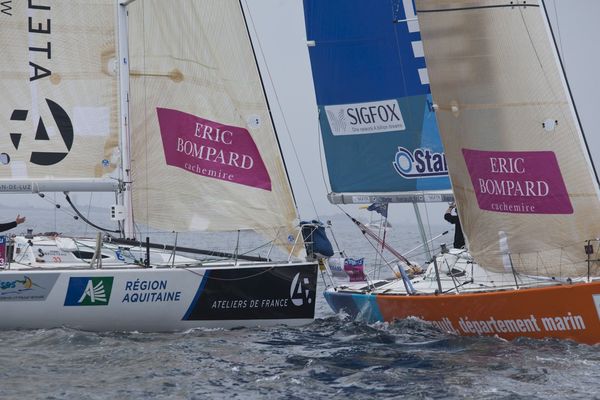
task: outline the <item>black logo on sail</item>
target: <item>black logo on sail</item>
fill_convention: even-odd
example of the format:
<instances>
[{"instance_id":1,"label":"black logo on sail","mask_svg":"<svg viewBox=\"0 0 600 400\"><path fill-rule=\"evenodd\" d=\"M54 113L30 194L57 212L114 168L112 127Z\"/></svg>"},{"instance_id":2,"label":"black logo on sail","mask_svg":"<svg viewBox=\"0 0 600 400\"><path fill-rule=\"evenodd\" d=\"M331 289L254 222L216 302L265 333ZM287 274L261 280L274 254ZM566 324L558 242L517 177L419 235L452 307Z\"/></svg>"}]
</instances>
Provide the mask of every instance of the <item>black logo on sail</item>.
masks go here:
<instances>
[{"instance_id":1,"label":"black logo on sail","mask_svg":"<svg viewBox=\"0 0 600 400\"><path fill-rule=\"evenodd\" d=\"M0 1L0 13L10 16L12 16L12 0L4 0Z\"/></svg>"},{"instance_id":2,"label":"black logo on sail","mask_svg":"<svg viewBox=\"0 0 600 400\"><path fill-rule=\"evenodd\" d=\"M48 166L56 164L63 160L68 154L72 147L74 139L74 134L72 122L65 110L59 105L51 100L45 99L66 148L66 152L56 152L32 151L30 159L31 163L42 166ZM35 135L35 141L49 141L50 139L46 129L46 125L40 116ZM11 116L11 121L26 121L29 110L15 109ZM16 150L18 150L23 133L9 133L12 143Z\"/></svg>"}]
</instances>

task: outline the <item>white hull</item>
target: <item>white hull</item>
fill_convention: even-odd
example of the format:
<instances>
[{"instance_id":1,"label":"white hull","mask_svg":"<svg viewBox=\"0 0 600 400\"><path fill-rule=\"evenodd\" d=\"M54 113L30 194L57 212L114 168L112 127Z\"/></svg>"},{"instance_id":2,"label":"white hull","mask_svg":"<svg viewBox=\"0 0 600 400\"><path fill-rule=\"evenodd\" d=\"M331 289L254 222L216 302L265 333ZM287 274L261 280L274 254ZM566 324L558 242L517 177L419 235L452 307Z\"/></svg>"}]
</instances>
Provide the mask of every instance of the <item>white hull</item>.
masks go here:
<instances>
[{"instance_id":1,"label":"white hull","mask_svg":"<svg viewBox=\"0 0 600 400\"><path fill-rule=\"evenodd\" d=\"M251 263L234 265L216 264L209 266L182 268L145 268L137 267L101 269L0 270L0 326L1 330L66 327L94 331L134 331L155 332L178 331L201 327L208 328L224 328L281 325L299 325L309 323L314 317L317 271L316 263Z\"/></svg>"}]
</instances>

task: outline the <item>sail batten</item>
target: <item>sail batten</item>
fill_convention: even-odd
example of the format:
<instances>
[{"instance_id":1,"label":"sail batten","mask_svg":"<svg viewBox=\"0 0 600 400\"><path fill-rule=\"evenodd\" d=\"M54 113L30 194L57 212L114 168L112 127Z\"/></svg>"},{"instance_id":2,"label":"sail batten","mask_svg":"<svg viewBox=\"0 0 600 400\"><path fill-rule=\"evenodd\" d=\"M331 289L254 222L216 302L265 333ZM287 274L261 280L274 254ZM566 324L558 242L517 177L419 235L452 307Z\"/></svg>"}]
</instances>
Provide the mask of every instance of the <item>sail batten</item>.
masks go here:
<instances>
[{"instance_id":1,"label":"sail batten","mask_svg":"<svg viewBox=\"0 0 600 400\"><path fill-rule=\"evenodd\" d=\"M468 240L469 250L481 266L496 271L506 271L506 260L510 259L515 270L525 274L549 276L585 276L588 272L587 255L584 248L586 241L597 237L600 232L600 206L597 184L582 133L559 61L541 2L527 2L527 6L518 7L502 6L497 1L475 0L454 1L418 0L417 6L434 101L462 225Z\"/></svg>"}]
</instances>

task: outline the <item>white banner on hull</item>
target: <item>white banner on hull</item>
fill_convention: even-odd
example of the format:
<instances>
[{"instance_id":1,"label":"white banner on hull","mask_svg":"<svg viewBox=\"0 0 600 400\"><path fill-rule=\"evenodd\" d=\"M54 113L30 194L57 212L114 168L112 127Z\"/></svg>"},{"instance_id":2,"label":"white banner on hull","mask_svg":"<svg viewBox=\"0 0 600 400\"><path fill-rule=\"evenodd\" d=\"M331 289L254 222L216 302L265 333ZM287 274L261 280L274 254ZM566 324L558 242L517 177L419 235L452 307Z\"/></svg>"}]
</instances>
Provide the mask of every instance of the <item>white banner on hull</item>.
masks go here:
<instances>
[{"instance_id":1,"label":"white banner on hull","mask_svg":"<svg viewBox=\"0 0 600 400\"><path fill-rule=\"evenodd\" d=\"M267 264L263 266L202 268L129 269L111 269L81 270L0 272L0 312L4 316L0 322L0 329L8 329L68 327L94 331L142 331L153 332L176 331L200 327L217 327L228 328L244 326L301 325L313 321L315 305L317 270L315 263Z\"/></svg>"}]
</instances>

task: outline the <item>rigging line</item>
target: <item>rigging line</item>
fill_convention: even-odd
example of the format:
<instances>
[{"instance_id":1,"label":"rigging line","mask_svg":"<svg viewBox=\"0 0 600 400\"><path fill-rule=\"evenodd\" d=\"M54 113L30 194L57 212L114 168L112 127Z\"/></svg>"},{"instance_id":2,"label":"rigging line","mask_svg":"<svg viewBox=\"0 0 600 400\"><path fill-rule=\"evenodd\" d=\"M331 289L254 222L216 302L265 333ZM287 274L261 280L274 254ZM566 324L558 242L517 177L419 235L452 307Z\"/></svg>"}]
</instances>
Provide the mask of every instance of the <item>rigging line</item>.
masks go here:
<instances>
[{"instance_id":1,"label":"rigging line","mask_svg":"<svg viewBox=\"0 0 600 400\"><path fill-rule=\"evenodd\" d=\"M327 221L327 226L329 229L335 244L338 251L337 253L345 258L346 256L345 250L341 250L337 240L334 234L333 227L331 221Z\"/></svg>"},{"instance_id":2,"label":"rigging line","mask_svg":"<svg viewBox=\"0 0 600 400\"><path fill-rule=\"evenodd\" d=\"M218 270L216 268L204 267L201 265L202 268L206 268L204 272L202 273L197 272L185 267L181 267L181 269L202 277L208 280L223 281L240 281L252 278L268 273L275 268L274 266L257 273L243 277L239 278L219 278L211 277L210 272Z\"/></svg>"},{"instance_id":3,"label":"rigging line","mask_svg":"<svg viewBox=\"0 0 600 400\"><path fill-rule=\"evenodd\" d=\"M56 220L56 216L57 210L66 214L72 217L75 217L75 214L69 212L61 207L60 208L60 204L56 201L56 198L53 200L47 199L45 194L42 197L42 193L38 193L43 200L50 204L54 206L53 208L54 210L54 221L55 229L54 229L56 232L56 224L57 224ZM57 193L52 193L55 198Z\"/></svg>"},{"instance_id":4,"label":"rigging line","mask_svg":"<svg viewBox=\"0 0 600 400\"><path fill-rule=\"evenodd\" d=\"M557 1L559 0L554 0L553 2L555 17L556 22L557 30L558 41L560 46L560 52L562 55L562 57L565 61L565 62L562 63L565 65L565 70L567 70L566 64L566 59L562 41L562 35L561 37L559 18L557 8Z\"/></svg>"},{"instance_id":5,"label":"rigging line","mask_svg":"<svg viewBox=\"0 0 600 400\"><path fill-rule=\"evenodd\" d=\"M337 205L336 205L347 217L351 219L351 220L361 231L365 237L368 236L380 244L381 244L381 239L373 232L363 224L359 221L351 216ZM388 251L408 266L415 265L409 261L409 260L388 244L385 244L385 249Z\"/></svg>"},{"instance_id":6,"label":"rigging line","mask_svg":"<svg viewBox=\"0 0 600 400\"><path fill-rule=\"evenodd\" d=\"M533 38L530 31L522 9L519 9L520 14L523 26L527 34L528 39L534 54L538 62L540 68L543 73L545 79L548 87L552 90L553 88L547 74L539 54ZM553 93L553 94L554 98L560 97Z\"/></svg>"},{"instance_id":7,"label":"rigging line","mask_svg":"<svg viewBox=\"0 0 600 400\"><path fill-rule=\"evenodd\" d=\"M428 239L433 237L432 231L431 228L431 224L429 216L428 203L426 202L424 202L425 214L426 214L427 226L429 233L429 237ZM423 191L423 195L425 194ZM433 253L435 254L435 250ZM431 250L433 250L432 248ZM433 246L433 243L432 244Z\"/></svg>"},{"instance_id":8,"label":"rigging line","mask_svg":"<svg viewBox=\"0 0 600 400\"><path fill-rule=\"evenodd\" d=\"M107 232L115 233L119 233L119 231L117 230L112 230L103 228L93 223L86 218L75 206L72 202L66 191L64 194L66 199L69 204L81 219L88 224L102 231Z\"/></svg>"},{"instance_id":9,"label":"rigging line","mask_svg":"<svg viewBox=\"0 0 600 400\"><path fill-rule=\"evenodd\" d=\"M571 103L571 113L574 113L576 118L576 124L578 124L580 136L578 137L583 140L588 162L591 167L593 173L596 180L596 184L595 186L597 193L600 191L600 178L596 169L587 139L585 134L584 129L574 97L571 88L568 77L566 73L566 68L563 59L564 57L557 50L556 38L548 17L548 13L543 0L540 1L544 6L542 9L544 12L545 21L552 40L551 45L555 45L553 49L558 60L559 68L559 73L562 73L563 83L566 87L566 94Z\"/></svg>"},{"instance_id":10,"label":"rigging line","mask_svg":"<svg viewBox=\"0 0 600 400\"><path fill-rule=\"evenodd\" d=\"M600 190L600 178L596 169L590 149L579 114L567 75L565 65L562 57L557 48L556 38L554 32L550 23L548 13L543 0L541 0L543 5L542 9L543 13L542 17L550 34L550 50L558 60L558 72L562 78L561 80L565 96L570 103L570 113L565 116L562 107L558 109L563 118L567 121L574 116L574 120L576 140L582 141L584 157L587 159L588 167L591 167L591 171L595 180L595 184L596 191ZM530 44L533 48L548 86L555 98L560 98L554 92L553 85L551 85L548 76L539 59L538 53L524 18L522 10L520 10L522 19L528 35Z\"/></svg>"},{"instance_id":11,"label":"rigging line","mask_svg":"<svg viewBox=\"0 0 600 400\"><path fill-rule=\"evenodd\" d=\"M318 110L317 115L317 136L318 134L317 140L319 153L319 157L321 173L322 181L327 193L331 193L332 191L328 185L327 181L325 177L325 172L323 155L324 147L324 143L322 143L322 137L323 139L322 132L320 123L321 113L322 111Z\"/></svg>"},{"instance_id":12,"label":"rigging line","mask_svg":"<svg viewBox=\"0 0 600 400\"><path fill-rule=\"evenodd\" d=\"M546 86L552 93L554 99L563 97L554 92L554 87L542 62L539 55L538 50L534 41L523 13L523 9L519 9L524 28L525 28L529 42L537 60L541 71L546 82ZM560 112L565 120L567 120L572 116L563 114L563 107L559 107ZM558 68L558 73L563 73L565 82L567 78L565 71L561 71L562 66ZM550 22L546 13L541 17L546 19L547 24L550 25ZM567 87L568 91L565 95L569 101L570 91L567 81ZM559 62L562 64L562 59L559 54L557 54ZM551 46L556 46L553 36ZM571 99L574 108L575 106L574 101ZM551 27L549 27L552 35L553 35ZM573 122L578 123L581 125L579 121L575 121ZM577 112L575 108L575 112L578 118ZM585 143L585 135L583 139ZM592 169L593 167L593 160L592 162ZM583 134L583 130L581 127L582 132Z\"/></svg>"},{"instance_id":13,"label":"rigging line","mask_svg":"<svg viewBox=\"0 0 600 400\"><path fill-rule=\"evenodd\" d=\"M88 206L87 217L90 218L91 208L92 200L93 196L93 192L90 192ZM85 228L85 236L87 236L88 229L88 225L86 223Z\"/></svg>"},{"instance_id":14,"label":"rigging line","mask_svg":"<svg viewBox=\"0 0 600 400\"><path fill-rule=\"evenodd\" d=\"M144 183L146 188L149 188L149 173L148 169L149 161L149 148L148 127L148 76L144 75L142 77L144 113L143 129L144 135L144 160L145 164ZM146 10L145 3L141 2L142 14L142 41L143 45L142 56L143 71L145 72L147 67L146 60L147 38L146 21ZM150 215L149 205L150 201L149 196L149 191L146 192L144 200L145 206L146 226L148 230L146 236L150 235ZM141 238L144 236L141 229L133 217L133 209L131 216L133 221L134 236L137 230ZM129 132L132 132L131 113L129 116ZM131 191L133 188L133 181L128 185ZM129 67L131 70L131 60L129 60ZM128 96L131 100L131 95Z\"/></svg>"},{"instance_id":15,"label":"rigging line","mask_svg":"<svg viewBox=\"0 0 600 400\"><path fill-rule=\"evenodd\" d=\"M255 25L251 10L248 4L247 0L243 0L246 8L248 11L248 16L254 32L259 51L265 66L265 70L273 92L280 114L284 124L284 130L290 142L296 161L301 173L302 179L314 209L315 215L319 218L313 197L304 172L294 141L290 132L289 126L279 98L278 92L275 88L274 81L271 74L259 35ZM297 203L296 206L296 211L300 217L300 214ZM291 181L289 184L291 189Z\"/></svg>"},{"instance_id":16,"label":"rigging line","mask_svg":"<svg viewBox=\"0 0 600 400\"><path fill-rule=\"evenodd\" d=\"M300 217L298 205L294 189L291 183L289 171L285 158L283 156L283 151L280 138L277 127L274 120L269 98L267 94L265 83L255 48L255 45L252 39L252 34L246 16L246 12L242 3L242 0L238 0L239 10L243 21L248 42L254 62L255 71L259 79L263 96L262 99L265 102L269 117L269 125L273 132L276 144L279 151L279 155L278 160L281 164L285 173L285 177L287 182L287 189L291 192L292 202L297 217ZM253 23L254 31L266 67L268 68L267 63L261 48L256 28ZM250 14L250 10L246 1L246 6L249 15ZM273 90L277 96L274 86Z\"/></svg>"},{"instance_id":17,"label":"rigging line","mask_svg":"<svg viewBox=\"0 0 600 400\"><path fill-rule=\"evenodd\" d=\"M384 257L382 253L381 256L382 264L376 265L371 269L371 274L372 272L373 277L369 276L370 275L365 268L365 273L366 277L368 277L371 282L367 281L368 285L372 285L372 281L376 279L375 276L376 268L379 269L385 264L390 270L391 272L395 274L395 272L392 265ZM379 253L379 247L374 244L367 236L365 232L362 232L366 240L371 246L374 249L376 253Z\"/></svg>"}]
</instances>

